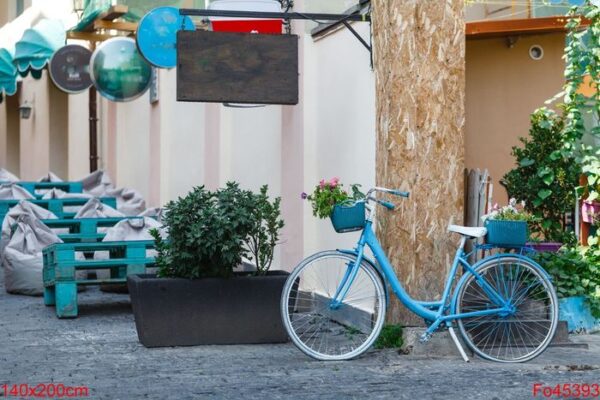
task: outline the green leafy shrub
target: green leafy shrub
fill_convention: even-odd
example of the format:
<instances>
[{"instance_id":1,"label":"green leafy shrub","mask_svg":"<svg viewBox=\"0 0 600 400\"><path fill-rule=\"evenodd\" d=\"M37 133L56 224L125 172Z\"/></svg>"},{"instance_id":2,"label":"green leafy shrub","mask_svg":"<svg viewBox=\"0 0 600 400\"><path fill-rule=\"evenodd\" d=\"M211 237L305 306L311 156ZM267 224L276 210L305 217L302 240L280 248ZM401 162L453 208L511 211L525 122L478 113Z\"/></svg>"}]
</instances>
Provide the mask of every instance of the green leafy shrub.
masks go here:
<instances>
[{"instance_id":1,"label":"green leafy shrub","mask_svg":"<svg viewBox=\"0 0 600 400\"><path fill-rule=\"evenodd\" d=\"M311 202L314 216L323 219L328 218L332 213L334 206L348 201L356 201L364 198L365 196L359 189L360 185L356 184L350 185L351 193L344 189L338 178L334 177L329 181L321 180L320 182L315 188L312 194L308 195L306 193L302 193L301 197Z\"/></svg>"},{"instance_id":2,"label":"green leafy shrub","mask_svg":"<svg viewBox=\"0 0 600 400\"><path fill-rule=\"evenodd\" d=\"M152 231L158 253L156 261L159 276L194 279L210 277L227 278L233 276L233 269L240 264L244 256L254 256L259 273L266 273L272 262L273 250L278 239L278 233L283 224L279 217L280 213L280 199L270 202L267 195L267 186L262 188L260 194L240 189L238 183L228 182L226 187L213 192L206 190L204 186L194 188L190 193L166 204L163 222L168 235L168 240L163 240L157 230Z\"/></svg>"},{"instance_id":3,"label":"green leafy shrub","mask_svg":"<svg viewBox=\"0 0 600 400\"><path fill-rule=\"evenodd\" d=\"M258 274L263 275L267 273L272 263L274 253L274 249L279 240L279 232L284 226L284 222L280 217L280 208L281 198L276 198L272 203L269 199L268 193L268 186L264 185L261 189L259 194L253 196L252 213L252 223L250 231L246 240L246 246L249 252L248 258L256 263Z\"/></svg>"},{"instance_id":4,"label":"green leafy shrub","mask_svg":"<svg viewBox=\"0 0 600 400\"><path fill-rule=\"evenodd\" d=\"M384 325L380 334L374 345L374 347L378 349L389 348L401 348L403 344L402 326L398 325Z\"/></svg>"},{"instance_id":5,"label":"green leafy shrub","mask_svg":"<svg viewBox=\"0 0 600 400\"><path fill-rule=\"evenodd\" d=\"M541 108L532 113L530 134L528 138L520 138L523 147L513 147L511 154L515 157L517 166L509 172L502 178L501 183L505 186L510 197L515 197L525 201L525 209L531 213L534 218L529 225L532 233L539 235L546 241L568 242L572 241L572 233L565 232L563 224L564 214L572 209L575 199L575 191L581 171L580 167L573 156L564 151L564 142L563 133L564 123L563 118L552 111L545 108Z\"/></svg>"},{"instance_id":6,"label":"green leafy shrub","mask_svg":"<svg viewBox=\"0 0 600 400\"><path fill-rule=\"evenodd\" d=\"M600 262L600 250L568 248L563 248L558 253L545 252L537 253L533 257L552 277L559 298L563 298L577 296L584 296L591 307L592 313L595 317L600 317L600 268L598 262Z\"/></svg>"}]
</instances>

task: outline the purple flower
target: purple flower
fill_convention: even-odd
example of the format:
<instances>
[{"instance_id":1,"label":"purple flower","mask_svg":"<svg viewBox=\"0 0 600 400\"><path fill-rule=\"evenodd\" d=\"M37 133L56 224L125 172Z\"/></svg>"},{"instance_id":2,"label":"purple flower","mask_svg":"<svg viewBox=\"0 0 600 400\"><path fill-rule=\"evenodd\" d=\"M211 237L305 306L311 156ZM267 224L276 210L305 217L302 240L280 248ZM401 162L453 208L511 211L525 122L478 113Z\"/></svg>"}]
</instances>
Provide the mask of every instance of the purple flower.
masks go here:
<instances>
[{"instance_id":1,"label":"purple flower","mask_svg":"<svg viewBox=\"0 0 600 400\"><path fill-rule=\"evenodd\" d=\"M305 200L308 196L307 193L303 192L301 194L301 199Z\"/></svg>"}]
</instances>

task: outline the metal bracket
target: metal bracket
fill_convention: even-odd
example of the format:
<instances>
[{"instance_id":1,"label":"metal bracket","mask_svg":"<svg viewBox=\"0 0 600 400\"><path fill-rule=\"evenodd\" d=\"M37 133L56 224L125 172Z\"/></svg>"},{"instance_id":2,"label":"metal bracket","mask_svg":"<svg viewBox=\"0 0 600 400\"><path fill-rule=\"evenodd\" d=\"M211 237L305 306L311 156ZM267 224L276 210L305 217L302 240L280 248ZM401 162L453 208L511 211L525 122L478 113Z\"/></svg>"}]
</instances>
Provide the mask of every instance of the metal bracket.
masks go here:
<instances>
[{"instance_id":1,"label":"metal bracket","mask_svg":"<svg viewBox=\"0 0 600 400\"><path fill-rule=\"evenodd\" d=\"M343 22L342 20L343 25L357 38L369 52L372 52L372 48L356 31L345 19Z\"/></svg>"},{"instance_id":2,"label":"metal bracket","mask_svg":"<svg viewBox=\"0 0 600 400\"><path fill-rule=\"evenodd\" d=\"M315 20L336 21L340 20L359 21L370 22L370 15L354 14L339 14L317 13L282 12L263 12L245 11L223 10L199 9L182 9L179 10L180 15L191 16L206 16L219 17L242 18L271 19L286 19L309 20Z\"/></svg>"},{"instance_id":3,"label":"metal bracket","mask_svg":"<svg viewBox=\"0 0 600 400\"><path fill-rule=\"evenodd\" d=\"M308 13L292 12L262 12L246 11L224 10L198 9L187 9L183 8L179 10L180 15L189 16L216 17L245 18L268 19L300 20L325 21L333 21L327 28L331 29L340 24L342 24L351 32L370 53L372 65L372 48L370 44L365 41L349 23L349 21L366 22L370 22L371 18L370 14L353 13L349 14ZM357 7L364 7L371 0L361 0Z\"/></svg>"}]
</instances>

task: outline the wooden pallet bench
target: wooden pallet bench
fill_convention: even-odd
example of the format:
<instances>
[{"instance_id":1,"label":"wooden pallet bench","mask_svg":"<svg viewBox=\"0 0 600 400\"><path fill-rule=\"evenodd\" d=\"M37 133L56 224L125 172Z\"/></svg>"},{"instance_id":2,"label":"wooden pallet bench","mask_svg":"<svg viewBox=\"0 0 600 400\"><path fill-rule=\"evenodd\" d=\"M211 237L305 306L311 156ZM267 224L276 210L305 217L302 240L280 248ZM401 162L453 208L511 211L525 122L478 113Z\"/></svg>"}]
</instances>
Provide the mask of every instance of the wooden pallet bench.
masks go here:
<instances>
[{"instance_id":1,"label":"wooden pallet bench","mask_svg":"<svg viewBox=\"0 0 600 400\"><path fill-rule=\"evenodd\" d=\"M60 219L73 219L76 214L76 212L66 211L66 207L82 206L91 199L87 198L64 198L62 199L37 199L25 200L30 202L46 209L52 212ZM17 205L22 200L0 200L0 225L11 208ZM111 207L116 208L116 198L110 197L105 197L98 199L104 204Z\"/></svg>"},{"instance_id":2,"label":"wooden pallet bench","mask_svg":"<svg viewBox=\"0 0 600 400\"><path fill-rule=\"evenodd\" d=\"M55 305L57 318L73 318L78 316L77 291L77 285L91 285L125 283L128 275L146 273L146 269L154 265L154 258L146 256L146 250L154 248L154 241L124 241L89 243L59 243L46 247L43 251L43 268L44 302L47 306ZM97 270L98 269L109 269L111 274L109 279L96 279L78 278L76 272L81 271ZM102 260L76 259L76 253L87 253L97 251L108 251L110 259Z\"/></svg>"},{"instance_id":3,"label":"wooden pallet bench","mask_svg":"<svg viewBox=\"0 0 600 400\"><path fill-rule=\"evenodd\" d=\"M40 182L20 181L14 182L14 183L24 188L38 199L42 198L43 194L36 193L36 190L44 190L59 189L65 192L70 193L83 193L83 186L82 182L78 181L66 182ZM9 182L0 182L0 184L5 183L11 183Z\"/></svg>"},{"instance_id":4,"label":"wooden pallet bench","mask_svg":"<svg viewBox=\"0 0 600 400\"><path fill-rule=\"evenodd\" d=\"M98 228L103 228L112 227L123 220L136 219L140 219L143 217L111 217L107 218L89 218L67 219L45 219L41 220L45 225L52 229L56 229L65 228L69 229L69 233L63 233L57 235L65 242L73 243L101 241L105 236L105 233L98 232Z\"/></svg>"}]
</instances>

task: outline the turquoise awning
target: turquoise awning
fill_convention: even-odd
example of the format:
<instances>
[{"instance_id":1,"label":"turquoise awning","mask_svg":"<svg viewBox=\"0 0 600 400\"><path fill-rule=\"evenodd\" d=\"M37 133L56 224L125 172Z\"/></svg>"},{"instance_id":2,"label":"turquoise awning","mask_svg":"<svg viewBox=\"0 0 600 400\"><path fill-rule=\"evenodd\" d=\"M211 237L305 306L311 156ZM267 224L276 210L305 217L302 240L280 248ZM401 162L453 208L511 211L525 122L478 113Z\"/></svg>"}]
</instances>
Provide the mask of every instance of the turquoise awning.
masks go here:
<instances>
[{"instance_id":1,"label":"turquoise awning","mask_svg":"<svg viewBox=\"0 0 600 400\"><path fill-rule=\"evenodd\" d=\"M13 57L11 53L6 49L0 49L0 96L5 95L15 95L17 88L16 79L17 81L17 70L13 63Z\"/></svg>"},{"instance_id":2,"label":"turquoise awning","mask_svg":"<svg viewBox=\"0 0 600 400\"><path fill-rule=\"evenodd\" d=\"M60 48L65 45L66 39L65 29L62 23L57 20L43 19L33 27L25 30L21 39L15 45L14 65L21 76L26 76L30 71L35 78L41 77L41 71L46 65L54 53Z\"/></svg>"}]
</instances>

